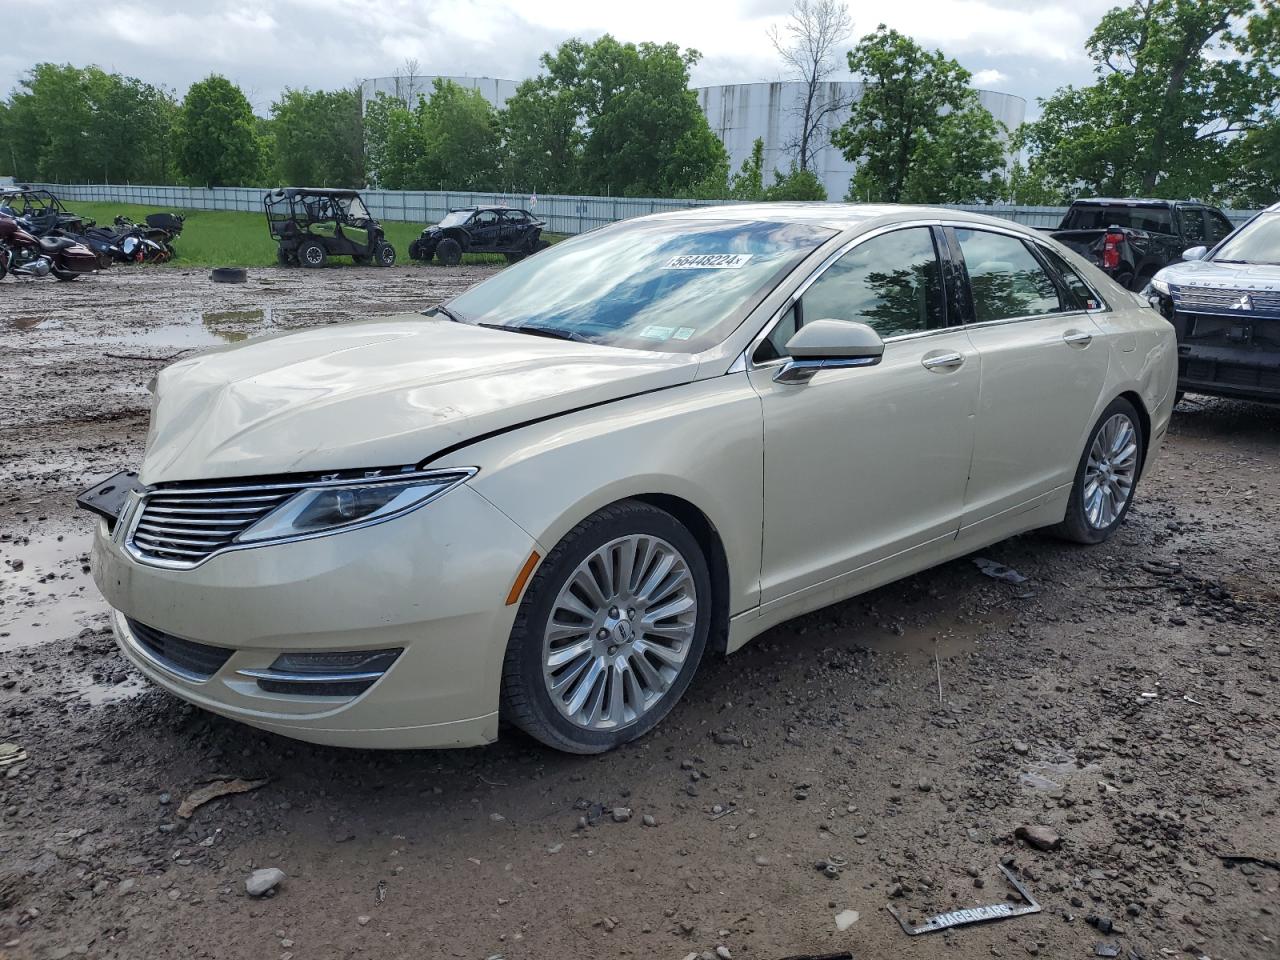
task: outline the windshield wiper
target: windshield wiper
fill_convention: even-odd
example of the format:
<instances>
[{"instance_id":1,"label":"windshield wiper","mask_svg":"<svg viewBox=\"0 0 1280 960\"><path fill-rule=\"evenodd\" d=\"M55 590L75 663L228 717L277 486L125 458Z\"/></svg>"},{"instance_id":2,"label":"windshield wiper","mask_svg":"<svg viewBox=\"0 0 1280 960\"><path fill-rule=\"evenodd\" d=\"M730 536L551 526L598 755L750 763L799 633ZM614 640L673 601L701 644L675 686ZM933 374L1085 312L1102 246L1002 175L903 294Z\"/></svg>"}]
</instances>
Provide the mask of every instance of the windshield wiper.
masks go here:
<instances>
[{"instance_id":1,"label":"windshield wiper","mask_svg":"<svg viewBox=\"0 0 1280 960\"><path fill-rule=\"evenodd\" d=\"M460 316L447 307L442 304L437 304L432 308L437 314L442 314L449 319L455 322L464 323Z\"/></svg>"},{"instance_id":2,"label":"windshield wiper","mask_svg":"<svg viewBox=\"0 0 1280 960\"><path fill-rule=\"evenodd\" d=\"M507 331L548 338L585 343L590 342L587 338L575 332L563 329L528 325L509 325L486 323L480 323L479 326L489 329Z\"/></svg>"}]
</instances>

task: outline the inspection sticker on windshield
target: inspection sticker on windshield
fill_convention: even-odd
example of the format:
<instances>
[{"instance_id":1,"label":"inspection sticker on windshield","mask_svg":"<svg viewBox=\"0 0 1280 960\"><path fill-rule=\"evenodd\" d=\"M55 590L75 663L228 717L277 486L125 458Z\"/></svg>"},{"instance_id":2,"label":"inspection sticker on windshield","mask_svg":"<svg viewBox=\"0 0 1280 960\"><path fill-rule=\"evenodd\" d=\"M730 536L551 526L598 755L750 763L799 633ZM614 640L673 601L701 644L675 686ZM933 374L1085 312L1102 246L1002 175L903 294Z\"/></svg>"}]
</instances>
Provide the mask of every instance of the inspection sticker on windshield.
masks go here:
<instances>
[{"instance_id":1,"label":"inspection sticker on windshield","mask_svg":"<svg viewBox=\"0 0 1280 960\"><path fill-rule=\"evenodd\" d=\"M673 257L663 268L670 270L706 269L740 269L748 263L752 255L748 254L722 253L718 254L690 254Z\"/></svg>"}]
</instances>

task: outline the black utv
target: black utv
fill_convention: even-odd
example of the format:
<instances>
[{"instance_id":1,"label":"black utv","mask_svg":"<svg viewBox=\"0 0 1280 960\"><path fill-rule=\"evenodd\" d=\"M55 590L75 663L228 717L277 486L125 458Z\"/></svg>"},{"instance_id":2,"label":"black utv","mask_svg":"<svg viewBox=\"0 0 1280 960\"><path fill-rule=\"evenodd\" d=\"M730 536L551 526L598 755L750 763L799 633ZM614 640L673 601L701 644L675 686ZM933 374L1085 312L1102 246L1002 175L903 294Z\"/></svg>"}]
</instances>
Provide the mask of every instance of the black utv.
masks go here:
<instances>
[{"instance_id":1,"label":"black utv","mask_svg":"<svg viewBox=\"0 0 1280 960\"><path fill-rule=\"evenodd\" d=\"M306 188L288 187L272 191L264 197L264 207L271 236L278 242L277 259L283 265L300 265L311 268L324 266L330 256L350 256L357 263L391 267L396 261L395 249L387 240L379 223L371 217L357 190L347 189Z\"/></svg>"},{"instance_id":2,"label":"black utv","mask_svg":"<svg viewBox=\"0 0 1280 960\"><path fill-rule=\"evenodd\" d=\"M525 210L502 207L463 207L451 210L439 223L424 230L419 238L410 244L409 255L411 259L427 262L434 256L442 265L457 265L464 253L501 253L512 263L550 245L540 237L545 224Z\"/></svg>"}]
</instances>

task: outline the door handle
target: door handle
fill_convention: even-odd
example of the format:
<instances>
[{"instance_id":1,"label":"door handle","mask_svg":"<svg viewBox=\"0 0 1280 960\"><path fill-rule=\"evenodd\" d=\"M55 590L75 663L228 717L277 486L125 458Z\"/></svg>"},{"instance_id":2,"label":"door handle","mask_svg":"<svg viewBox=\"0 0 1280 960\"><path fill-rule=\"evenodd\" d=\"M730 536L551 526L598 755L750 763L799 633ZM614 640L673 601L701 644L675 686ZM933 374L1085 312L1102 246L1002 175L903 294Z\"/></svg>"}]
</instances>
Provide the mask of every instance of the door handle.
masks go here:
<instances>
[{"instance_id":1,"label":"door handle","mask_svg":"<svg viewBox=\"0 0 1280 960\"><path fill-rule=\"evenodd\" d=\"M1092 335L1086 332L1077 330L1070 330L1063 334L1062 340L1069 345L1075 345L1086 346L1092 341Z\"/></svg>"},{"instance_id":2,"label":"door handle","mask_svg":"<svg viewBox=\"0 0 1280 960\"><path fill-rule=\"evenodd\" d=\"M923 357L921 363L926 369L943 371L959 368L964 362L964 355L954 352Z\"/></svg>"}]
</instances>

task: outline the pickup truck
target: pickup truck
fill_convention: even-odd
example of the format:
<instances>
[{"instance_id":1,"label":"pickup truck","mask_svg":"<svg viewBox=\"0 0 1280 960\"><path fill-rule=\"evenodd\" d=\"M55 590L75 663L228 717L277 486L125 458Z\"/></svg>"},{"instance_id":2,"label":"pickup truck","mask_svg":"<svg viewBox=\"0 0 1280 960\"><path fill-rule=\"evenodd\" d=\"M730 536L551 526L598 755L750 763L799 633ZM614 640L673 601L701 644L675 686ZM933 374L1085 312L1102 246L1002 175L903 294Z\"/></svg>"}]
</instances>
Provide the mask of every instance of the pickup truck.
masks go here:
<instances>
[{"instance_id":1,"label":"pickup truck","mask_svg":"<svg viewBox=\"0 0 1280 960\"><path fill-rule=\"evenodd\" d=\"M1220 209L1195 202L1148 199L1124 199L1094 198L1073 201L1058 229L1050 231L1050 236L1081 254L1122 285L1133 291L1142 291L1155 273L1167 265L1179 261L1184 250L1196 246L1213 246L1233 231L1235 227Z\"/></svg>"}]
</instances>

